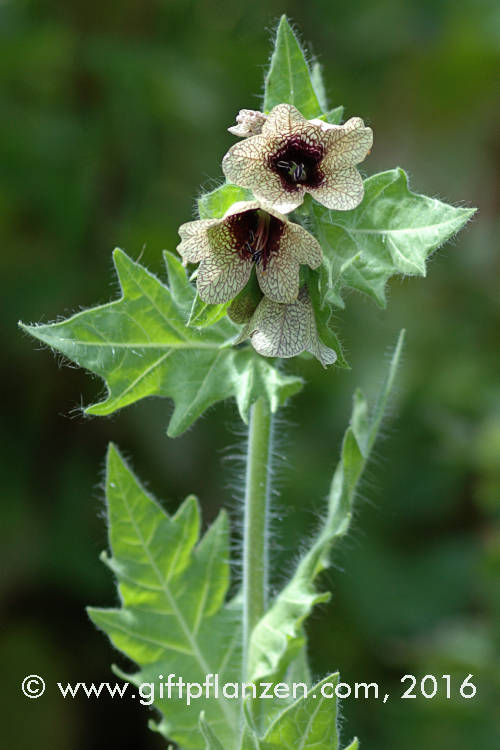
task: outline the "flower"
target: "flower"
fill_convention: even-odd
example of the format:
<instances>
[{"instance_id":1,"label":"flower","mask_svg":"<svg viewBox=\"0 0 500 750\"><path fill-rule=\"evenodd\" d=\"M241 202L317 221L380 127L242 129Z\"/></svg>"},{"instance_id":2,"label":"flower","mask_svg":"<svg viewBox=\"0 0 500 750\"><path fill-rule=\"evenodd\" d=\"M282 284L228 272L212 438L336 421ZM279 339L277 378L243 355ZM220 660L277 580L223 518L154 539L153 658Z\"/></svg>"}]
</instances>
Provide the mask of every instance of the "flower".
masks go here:
<instances>
[{"instance_id":1,"label":"flower","mask_svg":"<svg viewBox=\"0 0 500 750\"><path fill-rule=\"evenodd\" d=\"M228 128L228 131L239 137L244 138L259 134L261 133L263 125L267 119L267 116L259 111L245 109L241 109L236 117L236 125Z\"/></svg>"},{"instance_id":2,"label":"flower","mask_svg":"<svg viewBox=\"0 0 500 750\"><path fill-rule=\"evenodd\" d=\"M307 121L295 107L287 104L280 104L273 108L262 126L261 133L247 138L231 147L225 156L222 165L225 176L232 183L252 190L257 200L266 201L283 213L288 213L302 203L306 191L329 209L348 210L353 209L361 202L363 195L363 181L355 166L365 158L372 145L372 129L365 127L361 118L352 118L341 126L324 123L318 120Z\"/></svg>"},{"instance_id":3,"label":"flower","mask_svg":"<svg viewBox=\"0 0 500 750\"><path fill-rule=\"evenodd\" d=\"M306 286L300 288L297 300L288 304L279 304L267 298L263 297L252 317L240 334L238 340L242 341L249 337L255 350L263 356L272 357L290 358L305 351L312 353L321 363L324 367L335 362L338 356L334 350L323 344L318 335L313 307Z\"/></svg>"},{"instance_id":4,"label":"flower","mask_svg":"<svg viewBox=\"0 0 500 750\"><path fill-rule=\"evenodd\" d=\"M199 296L204 302L212 304L228 302L233 299L248 282L255 267L258 282L263 293L271 300L282 303L296 301L299 290L299 276L300 264L306 264L315 269L322 263L322 251L316 239L299 225L288 221L285 216L254 201L245 201L233 204L222 219L212 219L189 222L179 228L181 242L177 249L184 262L200 263L197 273L197 288Z\"/></svg>"}]
</instances>

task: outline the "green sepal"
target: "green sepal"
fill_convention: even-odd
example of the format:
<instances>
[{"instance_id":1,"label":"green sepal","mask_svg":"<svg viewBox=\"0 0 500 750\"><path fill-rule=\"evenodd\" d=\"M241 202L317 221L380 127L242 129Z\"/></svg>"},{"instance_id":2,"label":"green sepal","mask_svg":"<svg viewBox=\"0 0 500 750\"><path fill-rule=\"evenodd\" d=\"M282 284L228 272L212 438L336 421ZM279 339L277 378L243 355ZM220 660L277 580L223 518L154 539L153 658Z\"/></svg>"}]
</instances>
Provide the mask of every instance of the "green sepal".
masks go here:
<instances>
[{"instance_id":1,"label":"green sepal","mask_svg":"<svg viewBox=\"0 0 500 750\"><path fill-rule=\"evenodd\" d=\"M325 115L320 118L326 121L327 123L336 125L341 124L344 112L344 108L342 105L328 111Z\"/></svg>"},{"instance_id":2,"label":"green sepal","mask_svg":"<svg viewBox=\"0 0 500 750\"><path fill-rule=\"evenodd\" d=\"M197 201L198 212L200 219L219 219L223 217L226 212L234 203L242 201L248 201L253 199L252 191L227 183L218 187L211 191L200 196Z\"/></svg>"},{"instance_id":3,"label":"green sepal","mask_svg":"<svg viewBox=\"0 0 500 750\"><path fill-rule=\"evenodd\" d=\"M249 281L245 287L239 293L230 304L227 313L229 317L234 323L239 325L247 323L251 318L263 296L256 275L255 271L253 271Z\"/></svg>"}]
</instances>

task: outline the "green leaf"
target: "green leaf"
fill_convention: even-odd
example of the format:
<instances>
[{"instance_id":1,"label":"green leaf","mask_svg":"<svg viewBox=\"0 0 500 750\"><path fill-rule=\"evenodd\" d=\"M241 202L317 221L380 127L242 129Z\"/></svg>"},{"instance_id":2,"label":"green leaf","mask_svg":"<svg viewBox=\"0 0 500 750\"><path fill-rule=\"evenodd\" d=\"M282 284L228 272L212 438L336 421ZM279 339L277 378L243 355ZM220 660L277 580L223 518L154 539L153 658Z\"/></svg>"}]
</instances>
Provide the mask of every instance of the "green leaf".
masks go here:
<instances>
[{"instance_id":1,"label":"green leaf","mask_svg":"<svg viewBox=\"0 0 500 750\"><path fill-rule=\"evenodd\" d=\"M326 271L322 293L335 304L342 305L341 293L344 286L348 286L368 294L381 308L386 306L385 288L388 279L396 274L425 276L427 256L458 232L474 213L475 209L454 207L439 201L410 191L406 174L402 169L397 168L372 176L364 181L365 195L360 205L352 211L331 211L318 204L314 204L313 213L316 220L316 233L323 248Z\"/></svg>"},{"instance_id":2,"label":"green leaf","mask_svg":"<svg viewBox=\"0 0 500 750\"><path fill-rule=\"evenodd\" d=\"M199 724L200 730L205 740L206 744L206 750L225 750L221 744L215 734L214 734L206 720L204 711L202 711L199 718Z\"/></svg>"},{"instance_id":3,"label":"green leaf","mask_svg":"<svg viewBox=\"0 0 500 750\"><path fill-rule=\"evenodd\" d=\"M337 705L337 699L323 696L322 689L328 695L332 694L338 682L338 672L326 678L309 690L306 696L302 695L297 701L280 714L264 735L263 746L266 750L277 748L281 750L338 750Z\"/></svg>"},{"instance_id":4,"label":"green leaf","mask_svg":"<svg viewBox=\"0 0 500 750\"><path fill-rule=\"evenodd\" d=\"M222 218L226 212L235 202L252 200L252 193L248 190L229 183L222 185L210 192L202 195L197 201L199 216L201 219Z\"/></svg>"},{"instance_id":5,"label":"green leaf","mask_svg":"<svg viewBox=\"0 0 500 750\"><path fill-rule=\"evenodd\" d=\"M173 683L181 676L187 682L204 682L206 675L219 673L220 684L241 679L241 615L238 609L224 603L229 583L229 545L227 515L223 512L199 541L200 514L196 498L188 497L173 517L169 516L143 488L114 446L110 446L107 459L106 490L111 556L103 558L117 578L121 609L88 609L94 623L107 633L115 646L139 666L139 672L124 677L133 684L150 683L154 685L154 706L165 716L157 730L187 750L203 750L203 739L198 730L198 715L202 709L225 747L235 747L239 732L239 701L214 696L214 690L208 700L204 694L187 706L185 687L183 699L179 699L177 690L173 688L169 699L165 688L164 699L159 694L159 684L173 674ZM213 743L210 750L220 750Z\"/></svg>"},{"instance_id":6,"label":"green leaf","mask_svg":"<svg viewBox=\"0 0 500 750\"><path fill-rule=\"evenodd\" d=\"M318 61L314 61L311 68L310 78L320 106L322 111L325 112L328 110L328 103L326 91L322 73L322 67Z\"/></svg>"},{"instance_id":7,"label":"green leaf","mask_svg":"<svg viewBox=\"0 0 500 750\"><path fill-rule=\"evenodd\" d=\"M192 306L187 324L189 326L201 328L212 325L222 319L226 314L230 303L216 304L209 304L205 302L196 293Z\"/></svg>"},{"instance_id":8,"label":"green leaf","mask_svg":"<svg viewBox=\"0 0 500 750\"><path fill-rule=\"evenodd\" d=\"M339 106L330 110L323 116L319 119L324 119L327 123L332 124L340 124L342 120L344 112L344 106Z\"/></svg>"},{"instance_id":9,"label":"green leaf","mask_svg":"<svg viewBox=\"0 0 500 750\"><path fill-rule=\"evenodd\" d=\"M265 84L263 110L267 112L280 103L287 103L293 105L308 119L317 117L321 114L322 109L315 90L305 55L284 14L280 20L269 70L265 79Z\"/></svg>"},{"instance_id":10,"label":"green leaf","mask_svg":"<svg viewBox=\"0 0 500 750\"><path fill-rule=\"evenodd\" d=\"M330 304L325 300L321 301L320 286L321 276L319 270L306 269L307 273L307 283L312 306L313 306L317 330L319 338L324 345L334 350L338 356L335 365L342 368L349 369L349 366L344 356L342 347L330 323L332 316L332 309Z\"/></svg>"},{"instance_id":11,"label":"green leaf","mask_svg":"<svg viewBox=\"0 0 500 750\"><path fill-rule=\"evenodd\" d=\"M179 260L169 252L165 254L170 284L168 288L141 265L132 261L122 250L114 250L114 260L122 292L119 300L79 313L64 321L50 325L22 326L25 330L78 364L103 378L109 388L106 400L86 408L87 414L106 415L148 396L171 397L174 401L174 409L167 432L172 437L184 432L211 404L235 396L242 420L247 421L250 407L262 395L274 411L301 388L303 382L298 378L284 375L268 360L263 359L250 348L236 348L231 345L239 329L226 317L202 330L186 326L185 322L193 305L195 293Z\"/></svg>"},{"instance_id":12,"label":"green leaf","mask_svg":"<svg viewBox=\"0 0 500 750\"><path fill-rule=\"evenodd\" d=\"M349 528L357 486L370 455L393 385L401 354L404 336L403 330L400 335L383 385L371 415L369 415L367 403L361 391L356 391L350 423L343 440L340 460L335 471L330 490L327 515L311 547L302 558L289 582L277 596L270 608L257 625L252 634L249 657L250 679L255 682L266 680L276 682L283 680L291 663L299 657L305 644L303 623L315 604L329 599L329 594L316 591L314 582L319 573L329 566L329 557L332 546ZM277 709L274 705L266 705L255 710L266 710L269 716Z\"/></svg>"}]
</instances>

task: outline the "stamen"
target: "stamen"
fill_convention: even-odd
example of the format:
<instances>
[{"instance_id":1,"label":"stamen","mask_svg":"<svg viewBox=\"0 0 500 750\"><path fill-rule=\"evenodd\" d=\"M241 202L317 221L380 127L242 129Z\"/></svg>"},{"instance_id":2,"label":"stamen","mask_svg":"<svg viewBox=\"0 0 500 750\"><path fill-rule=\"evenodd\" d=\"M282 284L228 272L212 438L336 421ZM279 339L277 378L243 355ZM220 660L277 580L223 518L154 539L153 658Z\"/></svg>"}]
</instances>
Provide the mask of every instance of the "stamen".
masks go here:
<instances>
[{"instance_id":1,"label":"stamen","mask_svg":"<svg viewBox=\"0 0 500 750\"><path fill-rule=\"evenodd\" d=\"M279 175L283 189L288 192L295 193L304 189L309 189L318 187L323 183L324 177L321 167L324 150L322 143L310 143L299 136L295 135L287 138L277 150L268 156L268 164L271 170Z\"/></svg>"},{"instance_id":2,"label":"stamen","mask_svg":"<svg viewBox=\"0 0 500 750\"><path fill-rule=\"evenodd\" d=\"M245 251L250 256L252 261L257 265L262 261L265 270L271 250L269 246L271 222L271 215L260 209L256 213L257 225L256 230L248 229L248 236L243 245Z\"/></svg>"},{"instance_id":3,"label":"stamen","mask_svg":"<svg viewBox=\"0 0 500 750\"><path fill-rule=\"evenodd\" d=\"M288 161L281 160L276 163L277 168L281 169L286 171L289 177L295 182L302 182L307 180L307 172L303 163L298 163L292 160Z\"/></svg>"}]
</instances>

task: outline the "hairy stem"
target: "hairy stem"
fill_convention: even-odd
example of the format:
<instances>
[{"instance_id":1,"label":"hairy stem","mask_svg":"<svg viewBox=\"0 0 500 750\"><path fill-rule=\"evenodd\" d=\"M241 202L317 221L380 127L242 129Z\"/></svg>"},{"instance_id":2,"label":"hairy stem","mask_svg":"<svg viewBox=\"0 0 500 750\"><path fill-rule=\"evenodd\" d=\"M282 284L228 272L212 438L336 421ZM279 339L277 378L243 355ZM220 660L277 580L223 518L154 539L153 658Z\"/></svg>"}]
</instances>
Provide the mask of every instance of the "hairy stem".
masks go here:
<instances>
[{"instance_id":1,"label":"hairy stem","mask_svg":"<svg viewBox=\"0 0 500 750\"><path fill-rule=\"evenodd\" d=\"M251 408L248 437L245 491L243 556L243 593L244 597L243 626L244 653L243 664L244 677L247 677L249 642L253 628L263 615L266 609L266 599L268 587L268 545L269 503L271 480L272 436L272 415L264 399L260 398Z\"/></svg>"}]
</instances>

